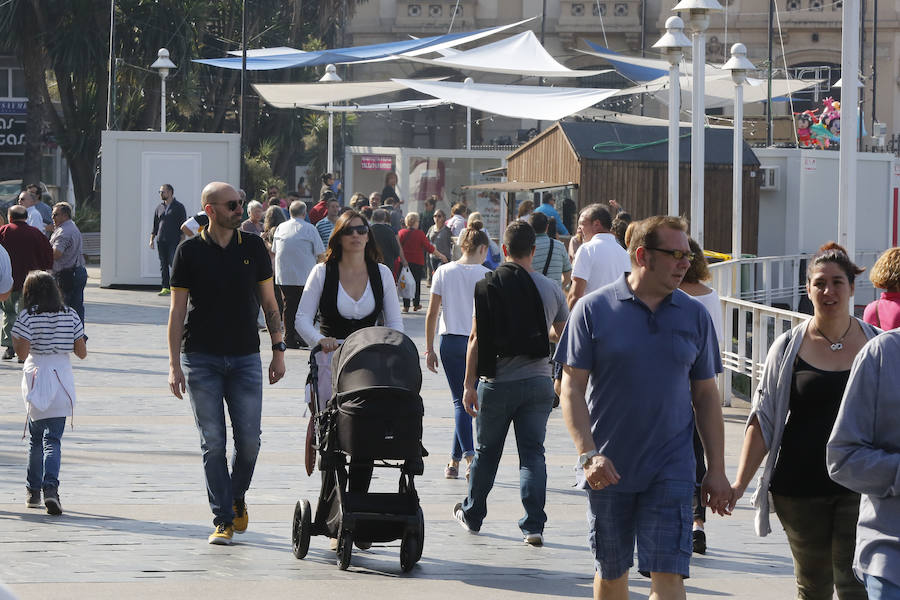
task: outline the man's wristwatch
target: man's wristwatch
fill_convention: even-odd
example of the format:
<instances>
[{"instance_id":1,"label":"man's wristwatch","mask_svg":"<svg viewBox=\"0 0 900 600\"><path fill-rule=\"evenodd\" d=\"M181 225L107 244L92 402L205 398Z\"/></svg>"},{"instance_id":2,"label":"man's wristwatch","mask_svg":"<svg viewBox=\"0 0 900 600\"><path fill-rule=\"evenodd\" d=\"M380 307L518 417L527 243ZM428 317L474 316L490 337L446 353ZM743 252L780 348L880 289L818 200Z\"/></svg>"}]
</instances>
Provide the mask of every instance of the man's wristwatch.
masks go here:
<instances>
[{"instance_id":1,"label":"man's wristwatch","mask_svg":"<svg viewBox=\"0 0 900 600\"><path fill-rule=\"evenodd\" d=\"M578 459L579 465L583 468L589 463L592 458L599 455L601 453L595 449L585 453L581 454Z\"/></svg>"},{"instance_id":2,"label":"man's wristwatch","mask_svg":"<svg viewBox=\"0 0 900 600\"><path fill-rule=\"evenodd\" d=\"M276 351L285 352L287 348L287 347L284 341L282 341L272 345L272 351Z\"/></svg>"}]
</instances>

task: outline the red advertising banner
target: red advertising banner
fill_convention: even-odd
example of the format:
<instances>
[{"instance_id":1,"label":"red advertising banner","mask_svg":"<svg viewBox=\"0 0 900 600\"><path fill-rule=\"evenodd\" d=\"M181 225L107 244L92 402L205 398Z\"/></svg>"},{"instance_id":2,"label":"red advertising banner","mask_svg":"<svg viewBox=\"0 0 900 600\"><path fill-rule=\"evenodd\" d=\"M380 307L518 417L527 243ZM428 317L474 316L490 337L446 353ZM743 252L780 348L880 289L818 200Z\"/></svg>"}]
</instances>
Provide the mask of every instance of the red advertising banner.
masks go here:
<instances>
[{"instance_id":1,"label":"red advertising banner","mask_svg":"<svg viewBox=\"0 0 900 600\"><path fill-rule=\"evenodd\" d=\"M391 171L393 168L393 155L362 155L360 159L360 165L362 170L374 170Z\"/></svg>"}]
</instances>

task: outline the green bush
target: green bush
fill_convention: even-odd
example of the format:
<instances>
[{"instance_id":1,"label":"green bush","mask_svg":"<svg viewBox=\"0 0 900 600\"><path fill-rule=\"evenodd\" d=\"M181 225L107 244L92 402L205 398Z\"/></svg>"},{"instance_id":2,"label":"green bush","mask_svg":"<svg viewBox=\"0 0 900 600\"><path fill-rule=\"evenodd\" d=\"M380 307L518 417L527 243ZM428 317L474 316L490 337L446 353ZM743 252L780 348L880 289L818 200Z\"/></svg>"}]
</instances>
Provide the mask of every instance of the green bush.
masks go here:
<instances>
[{"instance_id":1,"label":"green bush","mask_svg":"<svg viewBox=\"0 0 900 600\"><path fill-rule=\"evenodd\" d=\"M101 217L99 209L86 204L82 204L75 209L74 213L73 220L78 228L82 233L89 232L100 232Z\"/></svg>"}]
</instances>

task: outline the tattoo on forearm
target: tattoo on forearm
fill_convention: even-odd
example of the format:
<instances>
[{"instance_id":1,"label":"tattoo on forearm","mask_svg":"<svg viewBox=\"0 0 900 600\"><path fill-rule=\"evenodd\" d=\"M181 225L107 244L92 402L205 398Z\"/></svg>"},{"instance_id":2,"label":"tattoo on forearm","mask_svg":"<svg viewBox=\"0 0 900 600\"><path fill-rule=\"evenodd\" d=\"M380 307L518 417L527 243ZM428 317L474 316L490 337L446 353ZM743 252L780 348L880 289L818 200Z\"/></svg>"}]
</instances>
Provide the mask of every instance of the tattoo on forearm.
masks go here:
<instances>
[{"instance_id":1,"label":"tattoo on forearm","mask_svg":"<svg viewBox=\"0 0 900 600\"><path fill-rule=\"evenodd\" d=\"M271 310L265 312L265 318L268 332L272 335L276 333L282 333L283 331L279 312L277 309Z\"/></svg>"}]
</instances>

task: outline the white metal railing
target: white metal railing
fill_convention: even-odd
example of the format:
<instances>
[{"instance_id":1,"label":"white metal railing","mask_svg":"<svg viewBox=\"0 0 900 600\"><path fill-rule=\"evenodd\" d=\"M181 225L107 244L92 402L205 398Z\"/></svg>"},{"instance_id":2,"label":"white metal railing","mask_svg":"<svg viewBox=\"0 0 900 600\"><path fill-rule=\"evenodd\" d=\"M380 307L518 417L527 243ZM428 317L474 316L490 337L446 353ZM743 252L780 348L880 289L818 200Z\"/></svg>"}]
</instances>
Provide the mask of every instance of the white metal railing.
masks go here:
<instances>
[{"instance_id":1,"label":"white metal railing","mask_svg":"<svg viewBox=\"0 0 900 600\"><path fill-rule=\"evenodd\" d=\"M710 265L713 287L721 297L728 297L760 303L769 306L780 304L791 310L798 310L800 301L806 295L806 266L813 255L807 254L749 258L726 261ZM864 274L856 279L855 304L863 305L877 298L877 291ZM860 266L871 268L878 256L878 252L856 252L856 261Z\"/></svg>"},{"instance_id":2,"label":"white metal railing","mask_svg":"<svg viewBox=\"0 0 900 600\"><path fill-rule=\"evenodd\" d=\"M734 373L750 377L749 400L756 388L761 375L768 351L777 336L808 319L810 315L769 307L761 304L735 298L721 297L724 324L722 328L723 336L720 349L724 370L719 382L720 397L724 406L730 406L732 391L732 380Z\"/></svg>"}]
</instances>

